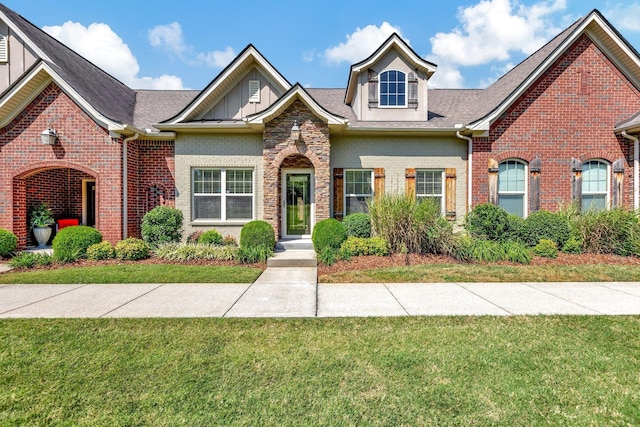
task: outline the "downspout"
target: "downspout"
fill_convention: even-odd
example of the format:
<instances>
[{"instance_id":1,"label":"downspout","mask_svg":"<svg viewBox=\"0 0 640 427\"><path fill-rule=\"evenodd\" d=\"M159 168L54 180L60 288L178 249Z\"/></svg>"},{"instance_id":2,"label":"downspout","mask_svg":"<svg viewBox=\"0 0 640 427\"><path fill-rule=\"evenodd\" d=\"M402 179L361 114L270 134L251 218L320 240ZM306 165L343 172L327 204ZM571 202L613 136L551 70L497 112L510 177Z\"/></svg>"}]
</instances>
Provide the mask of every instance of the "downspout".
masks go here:
<instances>
[{"instance_id":1,"label":"downspout","mask_svg":"<svg viewBox=\"0 0 640 427\"><path fill-rule=\"evenodd\" d=\"M621 134L623 137L634 142L633 163L634 167L633 176L634 210L638 210L640 206L640 187L639 183L640 171L640 145L639 138L628 134L625 130Z\"/></svg>"},{"instance_id":2,"label":"downspout","mask_svg":"<svg viewBox=\"0 0 640 427\"><path fill-rule=\"evenodd\" d=\"M126 239L128 236L128 142L139 139L139 133L136 132L133 136L124 139L123 142L123 163L122 161L123 169L122 179L123 183L123 239Z\"/></svg>"},{"instance_id":3,"label":"downspout","mask_svg":"<svg viewBox=\"0 0 640 427\"><path fill-rule=\"evenodd\" d=\"M471 212L472 200L472 194L473 184L472 186L473 176L472 168L473 166L473 153L472 138L461 134L458 130L455 135L460 139L466 140L468 147L468 174L467 203L467 212Z\"/></svg>"}]
</instances>

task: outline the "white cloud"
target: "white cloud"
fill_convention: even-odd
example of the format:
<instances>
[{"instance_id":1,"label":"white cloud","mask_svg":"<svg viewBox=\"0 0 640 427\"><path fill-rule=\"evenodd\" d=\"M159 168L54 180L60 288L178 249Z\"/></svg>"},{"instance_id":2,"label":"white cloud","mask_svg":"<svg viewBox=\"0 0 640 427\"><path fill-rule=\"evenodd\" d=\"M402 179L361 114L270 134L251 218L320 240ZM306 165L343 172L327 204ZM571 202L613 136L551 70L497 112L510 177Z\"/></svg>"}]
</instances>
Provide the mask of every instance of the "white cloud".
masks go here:
<instances>
[{"instance_id":1,"label":"white cloud","mask_svg":"<svg viewBox=\"0 0 640 427\"><path fill-rule=\"evenodd\" d=\"M546 18L550 15L566 8L566 0L544 1L528 6L506 0L482 0L477 5L459 9L458 18L462 26L448 33L437 33L432 39L432 54L438 57L447 58L453 63L466 66L484 64L497 60L502 61L509 60L513 51L518 51L528 55L540 48L553 35L560 31Z\"/></svg>"},{"instance_id":2,"label":"white cloud","mask_svg":"<svg viewBox=\"0 0 640 427\"><path fill-rule=\"evenodd\" d=\"M211 67L218 68L222 68L226 66L235 58L236 54L231 46L227 46L224 51L214 51L203 53L199 53L196 58L198 62L202 62Z\"/></svg>"},{"instance_id":3,"label":"white cloud","mask_svg":"<svg viewBox=\"0 0 640 427\"><path fill-rule=\"evenodd\" d=\"M429 55L424 59L437 65L436 71L429 81L429 87L434 88L462 88L464 81L463 77L458 67L443 59L432 56L434 55Z\"/></svg>"},{"instance_id":4,"label":"white cloud","mask_svg":"<svg viewBox=\"0 0 640 427\"><path fill-rule=\"evenodd\" d=\"M152 46L165 49L182 57L184 52L190 50L190 47L185 44L180 23L174 22L167 25L158 25L148 31L149 40Z\"/></svg>"},{"instance_id":5,"label":"white cloud","mask_svg":"<svg viewBox=\"0 0 640 427\"><path fill-rule=\"evenodd\" d=\"M86 27L79 23L68 21L60 26L45 26L43 30L124 83L131 87L143 89L183 89L182 81L179 77L165 75L155 78L138 76L140 69L138 62L127 45L109 26L103 23L93 23Z\"/></svg>"},{"instance_id":6,"label":"white cloud","mask_svg":"<svg viewBox=\"0 0 640 427\"><path fill-rule=\"evenodd\" d=\"M302 54L302 58L303 62L311 62L315 59L316 55L316 50L314 49L306 51L305 50Z\"/></svg>"},{"instance_id":7,"label":"white cloud","mask_svg":"<svg viewBox=\"0 0 640 427\"><path fill-rule=\"evenodd\" d=\"M633 3L624 5L620 3L617 4L603 14L612 22L614 26L621 30L626 30L632 32L640 32L640 28L638 25L638 18L640 15L640 3L634 1Z\"/></svg>"},{"instance_id":8,"label":"white cloud","mask_svg":"<svg viewBox=\"0 0 640 427\"><path fill-rule=\"evenodd\" d=\"M347 41L325 50L324 57L327 62L334 64L338 64L343 62L354 63L358 62L366 58L370 55L389 37L395 32L401 35L401 30L384 21L380 27L373 25L369 25L363 28L358 28L351 34L346 36Z\"/></svg>"}]
</instances>

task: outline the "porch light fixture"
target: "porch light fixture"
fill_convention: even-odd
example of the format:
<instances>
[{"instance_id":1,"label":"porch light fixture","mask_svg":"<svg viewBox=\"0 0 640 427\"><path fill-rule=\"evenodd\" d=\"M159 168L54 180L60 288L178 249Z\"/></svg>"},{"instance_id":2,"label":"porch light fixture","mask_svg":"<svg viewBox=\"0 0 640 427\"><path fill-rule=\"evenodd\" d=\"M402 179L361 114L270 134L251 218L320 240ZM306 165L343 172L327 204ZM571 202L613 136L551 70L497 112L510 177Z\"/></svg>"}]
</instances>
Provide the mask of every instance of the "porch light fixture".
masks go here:
<instances>
[{"instance_id":1,"label":"porch light fixture","mask_svg":"<svg viewBox=\"0 0 640 427\"><path fill-rule=\"evenodd\" d=\"M49 126L49 127L42 132L40 136L41 136L41 140L42 144L49 145L55 145L57 137L57 135L56 131Z\"/></svg>"},{"instance_id":2,"label":"porch light fixture","mask_svg":"<svg viewBox=\"0 0 640 427\"><path fill-rule=\"evenodd\" d=\"M297 121L294 121L294 123L291 129L291 139L294 141L298 141L300 138L300 130L297 124Z\"/></svg>"}]
</instances>

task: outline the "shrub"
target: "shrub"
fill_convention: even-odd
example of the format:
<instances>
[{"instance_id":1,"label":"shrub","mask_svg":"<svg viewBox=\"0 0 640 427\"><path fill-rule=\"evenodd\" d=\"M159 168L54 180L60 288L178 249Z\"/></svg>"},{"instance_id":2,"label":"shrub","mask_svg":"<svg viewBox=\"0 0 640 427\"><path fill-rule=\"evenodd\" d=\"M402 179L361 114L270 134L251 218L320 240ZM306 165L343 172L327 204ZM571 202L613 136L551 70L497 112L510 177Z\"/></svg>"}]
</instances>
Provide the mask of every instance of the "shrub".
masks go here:
<instances>
[{"instance_id":1,"label":"shrub","mask_svg":"<svg viewBox=\"0 0 640 427\"><path fill-rule=\"evenodd\" d=\"M320 264L330 266L335 263L337 259L338 251L334 248L330 246L326 246L317 254L317 259ZM347 257L342 259L348 259Z\"/></svg>"},{"instance_id":2,"label":"shrub","mask_svg":"<svg viewBox=\"0 0 640 427\"><path fill-rule=\"evenodd\" d=\"M229 261L237 258L236 248L229 246L213 246L208 244L188 243L183 244L179 243L167 243L155 250L155 255L160 258L171 261L177 261L184 262L194 260L210 260Z\"/></svg>"},{"instance_id":3,"label":"shrub","mask_svg":"<svg viewBox=\"0 0 640 427\"><path fill-rule=\"evenodd\" d=\"M275 246L275 233L273 227L265 221L259 220L254 220L244 225L241 230L240 237L240 247L250 248L267 247L272 253Z\"/></svg>"},{"instance_id":4,"label":"shrub","mask_svg":"<svg viewBox=\"0 0 640 427\"><path fill-rule=\"evenodd\" d=\"M222 241L222 245L225 246L237 247L238 245L236 238L230 235L226 235L223 239Z\"/></svg>"},{"instance_id":5,"label":"shrub","mask_svg":"<svg viewBox=\"0 0 640 427\"><path fill-rule=\"evenodd\" d=\"M491 262L508 261L526 264L529 264L531 260L531 255L529 251L523 244L514 241L502 242L497 242L481 239L475 239L468 236L462 236L455 240L455 245L452 255L460 261Z\"/></svg>"},{"instance_id":6,"label":"shrub","mask_svg":"<svg viewBox=\"0 0 640 427\"><path fill-rule=\"evenodd\" d=\"M264 245L252 246L243 246L242 245L237 249L237 253L238 261L249 264L253 263L262 262L266 262L273 254L273 248Z\"/></svg>"},{"instance_id":7,"label":"shrub","mask_svg":"<svg viewBox=\"0 0 640 427\"><path fill-rule=\"evenodd\" d=\"M4 229L0 228L0 257L7 256L11 254L16 250L17 246L17 238L11 231Z\"/></svg>"},{"instance_id":8,"label":"shrub","mask_svg":"<svg viewBox=\"0 0 640 427\"><path fill-rule=\"evenodd\" d=\"M341 222L333 218L329 218L319 221L314 228L312 234L312 241L316 252L320 254L325 247L329 247L338 250L347 237L345 228Z\"/></svg>"},{"instance_id":9,"label":"shrub","mask_svg":"<svg viewBox=\"0 0 640 427\"><path fill-rule=\"evenodd\" d=\"M540 239L539 243L533 248L534 253L539 256L549 258L558 258L558 250L557 246L555 242L549 239Z\"/></svg>"},{"instance_id":10,"label":"shrub","mask_svg":"<svg viewBox=\"0 0 640 427\"><path fill-rule=\"evenodd\" d=\"M35 266L47 266L52 264L53 258L49 255L44 253L28 252L21 252L18 254L9 261L10 265L15 268L20 268L27 269L32 268Z\"/></svg>"},{"instance_id":11,"label":"shrub","mask_svg":"<svg viewBox=\"0 0 640 427\"><path fill-rule=\"evenodd\" d=\"M201 230L190 233L186 240L187 243L197 243L200 237L203 233L203 231L199 231Z\"/></svg>"},{"instance_id":12,"label":"shrub","mask_svg":"<svg viewBox=\"0 0 640 427\"><path fill-rule=\"evenodd\" d=\"M525 221L525 230L521 236L523 242L529 246L534 246L542 239L552 240L559 248L563 246L570 236L570 224L565 214L553 213L543 210L533 213L528 216Z\"/></svg>"},{"instance_id":13,"label":"shrub","mask_svg":"<svg viewBox=\"0 0 640 427\"><path fill-rule=\"evenodd\" d=\"M52 246L55 258L65 262L71 262L86 257L86 252L89 246L102 242L102 235L97 229L86 226L71 226L60 230L52 241Z\"/></svg>"},{"instance_id":14,"label":"shrub","mask_svg":"<svg viewBox=\"0 0 640 427\"><path fill-rule=\"evenodd\" d=\"M575 237L570 237L565 243L563 247L562 248L562 252L569 254L581 254L583 251L583 244L581 240Z\"/></svg>"},{"instance_id":15,"label":"shrub","mask_svg":"<svg viewBox=\"0 0 640 427\"><path fill-rule=\"evenodd\" d=\"M204 244L217 245L221 245L223 238L221 234L215 229L212 229L207 231L200 235L198 239L198 243Z\"/></svg>"},{"instance_id":16,"label":"shrub","mask_svg":"<svg viewBox=\"0 0 640 427\"><path fill-rule=\"evenodd\" d=\"M155 248L163 243L180 241L182 236L183 215L181 211L175 208L166 206L158 206L145 214L142 220L141 229L142 238L150 247Z\"/></svg>"},{"instance_id":17,"label":"shrub","mask_svg":"<svg viewBox=\"0 0 640 427\"><path fill-rule=\"evenodd\" d=\"M504 251L505 257L504 259L507 261L524 264L530 264L532 256L530 250L523 244L519 242L511 241L501 243Z\"/></svg>"},{"instance_id":18,"label":"shrub","mask_svg":"<svg viewBox=\"0 0 640 427\"><path fill-rule=\"evenodd\" d=\"M371 237L371 221L369 215L365 213L354 213L349 215L348 215L343 219L342 223L345 229L347 236L351 236L363 238L367 238Z\"/></svg>"},{"instance_id":19,"label":"shrub","mask_svg":"<svg viewBox=\"0 0 640 427\"><path fill-rule=\"evenodd\" d=\"M113 247L109 241L103 241L92 245L87 248L87 258L90 260L106 260L111 259L115 257L115 251Z\"/></svg>"},{"instance_id":20,"label":"shrub","mask_svg":"<svg viewBox=\"0 0 640 427\"><path fill-rule=\"evenodd\" d=\"M118 242L115 247L115 254L118 259L123 260L141 260L149 257L150 248L146 242L140 239L134 238L128 238Z\"/></svg>"},{"instance_id":21,"label":"shrub","mask_svg":"<svg viewBox=\"0 0 640 427\"><path fill-rule=\"evenodd\" d=\"M504 209L492 204L488 203L478 205L470 212L465 216L464 227L472 237L480 239L485 239L493 241L503 241L508 240L510 236L509 219L509 215Z\"/></svg>"},{"instance_id":22,"label":"shrub","mask_svg":"<svg viewBox=\"0 0 640 427\"><path fill-rule=\"evenodd\" d=\"M573 221L574 233L577 238L583 242L583 250L588 253L609 254L615 254L624 256L640 254L640 222L635 212L622 209L614 209L602 211L591 210L577 216Z\"/></svg>"},{"instance_id":23,"label":"shrub","mask_svg":"<svg viewBox=\"0 0 640 427\"><path fill-rule=\"evenodd\" d=\"M374 255L381 256L385 256L389 255L389 246L387 241L380 237L363 238L351 236L341 244L339 252L339 257L343 259L348 259L353 256Z\"/></svg>"}]
</instances>

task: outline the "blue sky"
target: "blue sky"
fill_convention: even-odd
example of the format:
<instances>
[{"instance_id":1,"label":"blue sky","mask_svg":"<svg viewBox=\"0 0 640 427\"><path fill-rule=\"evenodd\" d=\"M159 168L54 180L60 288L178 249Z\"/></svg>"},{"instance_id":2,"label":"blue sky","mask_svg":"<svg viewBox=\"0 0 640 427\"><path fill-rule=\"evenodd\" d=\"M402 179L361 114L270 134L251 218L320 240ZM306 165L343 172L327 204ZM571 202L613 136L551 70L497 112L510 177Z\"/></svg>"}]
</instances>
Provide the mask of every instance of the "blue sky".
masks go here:
<instances>
[{"instance_id":1,"label":"blue sky","mask_svg":"<svg viewBox=\"0 0 640 427\"><path fill-rule=\"evenodd\" d=\"M640 1L596 0L483 0L407 1L400 7L373 2L325 0L321 2L277 1L264 2L248 0L243 2L142 0L91 2L84 0L4 0L4 4L65 43L125 83L135 88L177 89L181 88L202 89L250 42L292 83L299 82L308 87L346 87L349 65L365 58L394 31L402 35L419 55L438 65L431 86L453 88L474 88L485 87L580 17L597 7L636 49L640 51Z\"/></svg>"}]
</instances>

